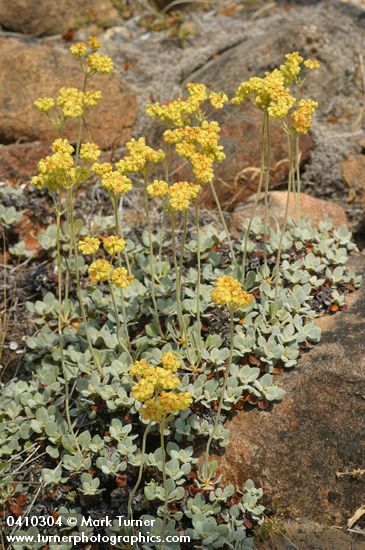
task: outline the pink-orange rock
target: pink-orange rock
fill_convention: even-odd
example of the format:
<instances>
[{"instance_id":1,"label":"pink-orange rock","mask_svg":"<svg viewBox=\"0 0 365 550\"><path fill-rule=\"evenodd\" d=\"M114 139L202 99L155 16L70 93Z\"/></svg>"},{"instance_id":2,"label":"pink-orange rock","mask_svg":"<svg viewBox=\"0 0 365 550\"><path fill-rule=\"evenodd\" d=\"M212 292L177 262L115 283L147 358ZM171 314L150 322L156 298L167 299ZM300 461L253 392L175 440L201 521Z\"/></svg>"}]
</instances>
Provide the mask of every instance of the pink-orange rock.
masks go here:
<instances>
[{"instance_id":1,"label":"pink-orange rock","mask_svg":"<svg viewBox=\"0 0 365 550\"><path fill-rule=\"evenodd\" d=\"M111 0L63 0L59 1L51 0L0 0L0 25L9 30L27 34L34 34L38 35L49 34L61 34L70 29L78 28L82 25L93 23L102 26L109 26L118 22L119 15Z\"/></svg>"},{"instance_id":2,"label":"pink-orange rock","mask_svg":"<svg viewBox=\"0 0 365 550\"><path fill-rule=\"evenodd\" d=\"M342 475L338 477L337 472L349 472L364 468L365 432L365 348L364 340L365 287L363 283L348 309L335 315L323 330L321 342L303 356L295 369L276 377L276 383L288 392L283 400L268 411L251 410L239 413L225 425L230 431L230 441L225 454L220 461L220 468L226 482L233 482L238 488L249 478L264 489L265 501L271 503L275 502L291 516L306 518L331 525L343 525L363 502L365 487L365 476ZM352 257L351 267L359 273L365 273L365 256L359 254Z\"/></svg>"},{"instance_id":3,"label":"pink-orange rock","mask_svg":"<svg viewBox=\"0 0 365 550\"><path fill-rule=\"evenodd\" d=\"M54 96L62 86L71 86L82 87L82 75L76 59L62 49L42 44L28 43L14 39L0 39L1 56L0 61L0 137L3 142L11 142L21 139L49 141L57 137L57 132L50 124L46 116L37 112L33 105L34 99L44 96ZM103 101L91 110L87 120L92 138L103 148L113 148L130 137L132 127L136 119L137 107L135 96L128 86L123 83L118 74L96 76L91 79L89 89L101 89L103 96ZM77 141L78 121L67 123L65 135L73 141Z\"/></svg>"},{"instance_id":4,"label":"pink-orange rock","mask_svg":"<svg viewBox=\"0 0 365 550\"><path fill-rule=\"evenodd\" d=\"M30 142L28 143L24 143L5 145L0 148L0 178L5 181L10 180L15 180L28 178L36 173L38 161L49 153L49 145L41 142Z\"/></svg>"},{"instance_id":5,"label":"pink-orange rock","mask_svg":"<svg viewBox=\"0 0 365 550\"><path fill-rule=\"evenodd\" d=\"M330 218L337 227L347 223L347 218L344 209L337 203L316 198L306 194L302 193L300 202L301 204L301 215L304 217L311 217L313 225L316 225L322 220ZM271 191L269 194L269 222L275 228L278 223L281 227L284 221L287 195L286 191ZM240 206L238 206L232 215L230 228L233 234L238 235L241 233L245 221L250 218L254 210L255 195L249 198ZM295 219L296 213L295 195L291 194L289 202L289 216ZM255 214L263 219L264 213L264 195L261 194Z\"/></svg>"}]
</instances>

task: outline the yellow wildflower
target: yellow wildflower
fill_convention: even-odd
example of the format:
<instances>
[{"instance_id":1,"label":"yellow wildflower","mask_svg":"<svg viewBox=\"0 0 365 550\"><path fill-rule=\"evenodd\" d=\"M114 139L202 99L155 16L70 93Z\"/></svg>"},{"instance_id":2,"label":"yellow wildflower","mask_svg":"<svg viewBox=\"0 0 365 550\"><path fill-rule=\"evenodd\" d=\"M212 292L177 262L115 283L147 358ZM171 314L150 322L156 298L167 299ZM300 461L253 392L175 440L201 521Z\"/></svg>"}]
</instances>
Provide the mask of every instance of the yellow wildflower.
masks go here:
<instances>
[{"instance_id":1,"label":"yellow wildflower","mask_svg":"<svg viewBox=\"0 0 365 550\"><path fill-rule=\"evenodd\" d=\"M87 44L84 42L78 42L76 43L71 45L69 48L70 53L76 57L82 57L86 54L87 50Z\"/></svg>"},{"instance_id":2,"label":"yellow wildflower","mask_svg":"<svg viewBox=\"0 0 365 550\"><path fill-rule=\"evenodd\" d=\"M220 93L215 92L211 92L209 95L209 99L212 106L217 109L222 109L224 106L228 101L228 96L223 92L218 92Z\"/></svg>"},{"instance_id":3,"label":"yellow wildflower","mask_svg":"<svg viewBox=\"0 0 365 550\"><path fill-rule=\"evenodd\" d=\"M270 73L266 73L265 78L253 77L240 85L235 96L232 100L233 104L245 103L253 95L255 105L261 110L268 113L270 117L275 119L280 118L284 118L295 102L295 98L290 94L290 90L284 84L285 78L281 70L276 69Z\"/></svg>"},{"instance_id":4,"label":"yellow wildflower","mask_svg":"<svg viewBox=\"0 0 365 550\"><path fill-rule=\"evenodd\" d=\"M147 370L151 368L151 365L144 359L140 359L142 360L136 361L130 366L130 372L131 376L140 377L144 376Z\"/></svg>"},{"instance_id":5,"label":"yellow wildflower","mask_svg":"<svg viewBox=\"0 0 365 550\"><path fill-rule=\"evenodd\" d=\"M59 90L59 94L56 100L58 106L60 106L63 112L64 118L81 118L84 114L84 95L82 91L76 88L71 88L63 87Z\"/></svg>"},{"instance_id":6,"label":"yellow wildflower","mask_svg":"<svg viewBox=\"0 0 365 550\"><path fill-rule=\"evenodd\" d=\"M168 183L162 180L154 180L153 183L147 186L147 191L149 195L156 197L162 197L166 195L168 191Z\"/></svg>"},{"instance_id":7,"label":"yellow wildflower","mask_svg":"<svg viewBox=\"0 0 365 550\"><path fill-rule=\"evenodd\" d=\"M99 176L103 176L108 173L112 172L112 167L111 163L105 162L103 163L95 163L91 166L91 170L97 175Z\"/></svg>"},{"instance_id":8,"label":"yellow wildflower","mask_svg":"<svg viewBox=\"0 0 365 550\"><path fill-rule=\"evenodd\" d=\"M110 263L106 260L102 259L99 259L91 263L88 269L88 273L90 277L93 282L105 281L109 279L112 272L112 267Z\"/></svg>"},{"instance_id":9,"label":"yellow wildflower","mask_svg":"<svg viewBox=\"0 0 365 550\"><path fill-rule=\"evenodd\" d=\"M100 240L96 237L87 236L80 240L78 244L78 249L82 254L87 255L95 254L98 250L100 245Z\"/></svg>"},{"instance_id":10,"label":"yellow wildflower","mask_svg":"<svg viewBox=\"0 0 365 550\"><path fill-rule=\"evenodd\" d=\"M128 155L116 163L116 169L123 174L143 171L149 161L155 164L161 162L165 157L163 150L156 150L148 146L144 137L141 137L137 140L133 138L128 142L126 144L126 148L128 152Z\"/></svg>"},{"instance_id":11,"label":"yellow wildflower","mask_svg":"<svg viewBox=\"0 0 365 550\"><path fill-rule=\"evenodd\" d=\"M219 305L224 305L233 308L239 308L244 307L254 300L254 296L244 291L239 281L231 276L225 275L218 278L215 284L215 287L211 294L213 302Z\"/></svg>"},{"instance_id":12,"label":"yellow wildflower","mask_svg":"<svg viewBox=\"0 0 365 550\"><path fill-rule=\"evenodd\" d=\"M112 273L112 281L115 286L119 288L128 288L131 284L135 278L133 274L128 274L127 268L119 267L115 269L114 269Z\"/></svg>"},{"instance_id":13,"label":"yellow wildflower","mask_svg":"<svg viewBox=\"0 0 365 550\"><path fill-rule=\"evenodd\" d=\"M153 396L155 391L155 387L153 381L145 378L140 379L133 387L131 392L134 398L142 403L148 400Z\"/></svg>"},{"instance_id":14,"label":"yellow wildflower","mask_svg":"<svg viewBox=\"0 0 365 550\"><path fill-rule=\"evenodd\" d=\"M107 253L111 255L114 255L119 253L123 251L125 247L125 241L118 236L114 235L110 235L112 236L105 237L103 240L103 246Z\"/></svg>"},{"instance_id":15,"label":"yellow wildflower","mask_svg":"<svg viewBox=\"0 0 365 550\"><path fill-rule=\"evenodd\" d=\"M162 360L161 358L163 368L171 372L175 372L179 369L180 365L180 360L174 353L170 352L164 352L162 355Z\"/></svg>"},{"instance_id":16,"label":"yellow wildflower","mask_svg":"<svg viewBox=\"0 0 365 550\"><path fill-rule=\"evenodd\" d=\"M33 102L35 106L40 112L44 113L47 113L51 111L55 104L55 102L53 98L49 97L42 97L44 98L39 98Z\"/></svg>"},{"instance_id":17,"label":"yellow wildflower","mask_svg":"<svg viewBox=\"0 0 365 550\"><path fill-rule=\"evenodd\" d=\"M91 49L94 50L100 49L102 45L101 44L100 40L96 37L92 36L90 36L87 41L88 44Z\"/></svg>"},{"instance_id":18,"label":"yellow wildflower","mask_svg":"<svg viewBox=\"0 0 365 550\"><path fill-rule=\"evenodd\" d=\"M86 92L85 91L83 101L85 106L90 107L92 107L98 104L102 98L102 94L100 90L90 90Z\"/></svg>"},{"instance_id":19,"label":"yellow wildflower","mask_svg":"<svg viewBox=\"0 0 365 550\"><path fill-rule=\"evenodd\" d=\"M303 59L297 51L285 55L286 60L285 63L280 66L280 71L284 78L284 85L290 85L295 81L299 75L301 70L300 66L303 61Z\"/></svg>"},{"instance_id":20,"label":"yellow wildflower","mask_svg":"<svg viewBox=\"0 0 365 550\"><path fill-rule=\"evenodd\" d=\"M97 73L112 73L114 67L112 59L109 56L101 54L98 52L94 52L87 57L87 64L89 68L90 72Z\"/></svg>"},{"instance_id":21,"label":"yellow wildflower","mask_svg":"<svg viewBox=\"0 0 365 550\"><path fill-rule=\"evenodd\" d=\"M126 193L132 189L132 181L126 176L116 171L112 172L108 172L102 175L102 184L105 189L110 192L119 197Z\"/></svg>"},{"instance_id":22,"label":"yellow wildflower","mask_svg":"<svg viewBox=\"0 0 365 550\"><path fill-rule=\"evenodd\" d=\"M302 99L299 100L297 109L291 114L291 117L295 131L299 134L306 134L310 130L312 123L312 116L315 112L319 104L315 101L310 99Z\"/></svg>"},{"instance_id":23,"label":"yellow wildflower","mask_svg":"<svg viewBox=\"0 0 365 550\"><path fill-rule=\"evenodd\" d=\"M151 399L145 402L145 406L141 409L141 416L146 420L161 422L165 420L170 415L187 409L193 401L193 396L188 392L182 392L178 393L172 392L161 392L154 401Z\"/></svg>"},{"instance_id":24,"label":"yellow wildflower","mask_svg":"<svg viewBox=\"0 0 365 550\"><path fill-rule=\"evenodd\" d=\"M74 147L71 145L67 139L57 138L57 139L53 141L51 148L54 153L61 153L65 155L72 155L74 151Z\"/></svg>"},{"instance_id":25,"label":"yellow wildflower","mask_svg":"<svg viewBox=\"0 0 365 550\"><path fill-rule=\"evenodd\" d=\"M97 161L97 160L101 154L101 150L100 149L96 144L91 142L87 142L87 143L82 144L80 150L80 157L81 159L89 162L93 162Z\"/></svg>"},{"instance_id":26,"label":"yellow wildflower","mask_svg":"<svg viewBox=\"0 0 365 550\"><path fill-rule=\"evenodd\" d=\"M184 181L175 183L168 189L169 199L169 203L172 209L176 211L183 211L190 207L190 202L196 198L200 190L200 186L195 184Z\"/></svg>"},{"instance_id":27,"label":"yellow wildflower","mask_svg":"<svg viewBox=\"0 0 365 550\"><path fill-rule=\"evenodd\" d=\"M320 68L320 63L318 60L314 59L306 59L304 62L305 67L310 70L315 70Z\"/></svg>"}]
</instances>

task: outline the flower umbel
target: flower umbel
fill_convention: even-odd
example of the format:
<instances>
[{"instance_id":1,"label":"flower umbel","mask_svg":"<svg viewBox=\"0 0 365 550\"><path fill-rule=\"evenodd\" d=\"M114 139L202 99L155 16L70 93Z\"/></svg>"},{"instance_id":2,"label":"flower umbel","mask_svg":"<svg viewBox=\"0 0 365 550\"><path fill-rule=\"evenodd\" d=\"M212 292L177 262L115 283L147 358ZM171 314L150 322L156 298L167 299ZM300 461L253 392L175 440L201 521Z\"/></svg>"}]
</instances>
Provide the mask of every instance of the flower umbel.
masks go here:
<instances>
[{"instance_id":1,"label":"flower umbel","mask_svg":"<svg viewBox=\"0 0 365 550\"><path fill-rule=\"evenodd\" d=\"M254 300L254 296L244 291L240 282L232 276L225 275L220 277L216 280L215 287L211 294L212 299L215 304L232 308L242 308L248 305Z\"/></svg>"},{"instance_id":2,"label":"flower umbel","mask_svg":"<svg viewBox=\"0 0 365 550\"><path fill-rule=\"evenodd\" d=\"M111 263L104 259L99 259L91 263L88 269L89 278L94 282L107 281L110 277L112 272L112 268Z\"/></svg>"}]
</instances>

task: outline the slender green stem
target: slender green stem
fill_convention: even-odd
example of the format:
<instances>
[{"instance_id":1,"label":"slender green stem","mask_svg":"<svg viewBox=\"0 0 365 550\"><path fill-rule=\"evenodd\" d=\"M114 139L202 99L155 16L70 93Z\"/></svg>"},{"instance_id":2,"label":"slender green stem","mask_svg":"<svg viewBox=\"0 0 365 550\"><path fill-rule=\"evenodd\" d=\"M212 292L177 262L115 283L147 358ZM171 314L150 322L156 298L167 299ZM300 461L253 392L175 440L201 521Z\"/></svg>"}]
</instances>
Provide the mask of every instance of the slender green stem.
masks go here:
<instances>
[{"instance_id":1,"label":"slender green stem","mask_svg":"<svg viewBox=\"0 0 365 550\"><path fill-rule=\"evenodd\" d=\"M215 201L217 206L221 221L225 231L230 251L231 258L234 270L237 270L237 262L234 251L233 245L228 228L226 224L223 212L220 203L219 199L214 186L213 182L210 182L210 187Z\"/></svg>"},{"instance_id":2,"label":"slender green stem","mask_svg":"<svg viewBox=\"0 0 365 550\"><path fill-rule=\"evenodd\" d=\"M181 243L180 247L179 266L179 270L178 274L179 280L178 285L180 292L180 299L181 301L182 286L183 264L184 254L186 241L187 231L187 225L188 211L187 209L184 213L183 224L183 231Z\"/></svg>"},{"instance_id":3,"label":"slender green stem","mask_svg":"<svg viewBox=\"0 0 365 550\"><path fill-rule=\"evenodd\" d=\"M225 372L223 385L221 390L217 413L215 419L212 432L209 437L206 445L205 456L205 474L208 475L208 467L210 450L211 444L214 438L220 419L221 412L224 400L224 397L227 387L229 375L232 363L233 355L234 328L234 311L232 307L230 309L230 349L229 360Z\"/></svg>"},{"instance_id":4,"label":"slender green stem","mask_svg":"<svg viewBox=\"0 0 365 550\"><path fill-rule=\"evenodd\" d=\"M114 290L113 285L110 281L109 283L109 287L113 305L114 313L114 315L116 319L116 323L117 337L118 343L121 349L126 352L131 360L133 361L133 359L128 348L129 341L129 337L128 340L128 344L125 343L121 335L121 326L119 318L119 314ZM125 321L125 328L127 331L126 323ZM123 314L124 315L125 311ZM127 333L128 335L128 330Z\"/></svg>"},{"instance_id":5,"label":"slender green stem","mask_svg":"<svg viewBox=\"0 0 365 550\"><path fill-rule=\"evenodd\" d=\"M87 316L85 308L82 297L81 285L80 280L80 274L78 256L78 250L76 242L76 236L74 216L73 208L73 204L72 189L68 190L68 205L70 216L70 226L72 245L73 243L74 256L75 270L78 298L81 312L86 336L89 348L94 361L96 367L98 371L101 376L103 375L101 365L91 341L88 324Z\"/></svg>"},{"instance_id":6,"label":"slender green stem","mask_svg":"<svg viewBox=\"0 0 365 550\"><path fill-rule=\"evenodd\" d=\"M260 160L260 173L258 186L257 191L255 195L254 205L245 236L243 249L242 266L242 284L244 284L246 273L247 250L249 237L252 224L257 211L258 203L262 189L263 181L265 170L265 136L267 120L267 116L264 116L263 119L261 135Z\"/></svg>"},{"instance_id":7,"label":"slender green stem","mask_svg":"<svg viewBox=\"0 0 365 550\"><path fill-rule=\"evenodd\" d=\"M196 228L197 250L197 272L196 293L197 307L196 305L197 318L198 334L198 338L199 354L201 354L203 348L203 344L201 330L201 318L200 297L201 275L201 262L200 235L199 214L199 210L197 202L195 202L195 220Z\"/></svg>"},{"instance_id":8,"label":"slender green stem","mask_svg":"<svg viewBox=\"0 0 365 550\"><path fill-rule=\"evenodd\" d=\"M164 503L163 512L163 517L162 540L165 534L168 516L168 492L167 487L166 464L166 456L164 436L164 432L165 426L163 421L161 421L160 426L160 437L162 457L162 467L163 483L165 499ZM166 544L162 543L161 548L164 549Z\"/></svg>"},{"instance_id":9,"label":"slender green stem","mask_svg":"<svg viewBox=\"0 0 365 550\"><path fill-rule=\"evenodd\" d=\"M163 206L162 218L162 222L160 230L159 241L158 262L158 269L159 277L163 276L162 275L162 253L164 240L165 236L167 219L167 210L165 204Z\"/></svg>"},{"instance_id":10,"label":"slender green stem","mask_svg":"<svg viewBox=\"0 0 365 550\"><path fill-rule=\"evenodd\" d=\"M122 310L124 326L124 330L126 339L128 343L129 346L130 344L130 340L128 328L128 321L126 312L126 308L124 294L122 287L120 290L121 292L121 298Z\"/></svg>"},{"instance_id":11,"label":"slender green stem","mask_svg":"<svg viewBox=\"0 0 365 550\"><path fill-rule=\"evenodd\" d=\"M155 321L157 325L161 337L164 338L164 336L160 322L156 297L155 286L155 259L153 247L152 234L152 228L149 210L148 200L147 185L147 174L144 177L144 207L147 221L148 229L149 242L150 258L151 286L151 295L154 309L154 313Z\"/></svg>"},{"instance_id":12,"label":"slender green stem","mask_svg":"<svg viewBox=\"0 0 365 550\"><path fill-rule=\"evenodd\" d=\"M266 169L265 190L264 201L265 205L264 212L264 261L265 267L267 264L267 252L268 230L268 220L269 204L268 200L269 198L270 176L271 149L270 136L270 123L269 116L267 112L265 112L266 122L266 146L267 150L266 159Z\"/></svg>"},{"instance_id":13,"label":"slender green stem","mask_svg":"<svg viewBox=\"0 0 365 550\"><path fill-rule=\"evenodd\" d=\"M81 453L77 437L74 431L70 415L70 400L69 383L67 371L65 363L64 352L64 343L62 327L62 270L61 247L61 217L57 208L56 209L56 232L57 254L58 287L58 327L59 345L61 360L62 371L64 380L65 404L65 414L68 427L74 440L77 451Z\"/></svg>"},{"instance_id":14,"label":"slender green stem","mask_svg":"<svg viewBox=\"0 0 365 550\"><path fill-rule=\"evenodd\" d=\"M295 164L297 184L296 195L296 216L298 221L301 215L301 186L300 163L300 158L299 141L299 137L297 134L295 137Z\"/></svg>"},{"instance_id":15,"label":"slender green stem","mask_svg":"<svg viewBox=\"0 0 365 550\"><path fill-rule=\"evenodd\" d=\"M112 198L113 209L114 211L115 225L115 229L116 235L122 239L123 239L123 234L120 219L119 211L118 198L114 196ZM128 255L126 250L124 250L123 254L125 259L128 271L130 274L130 265ZM119 264L121 263L120 260L120 256L118 253Z\"/></svg>"},{"instance_id":16,"label":"slender green stem","mask_svg":"<svg viewBox=\"0 0 365 550\"><path fill-rule=\"evenodd\" d=\"M186 341L187 339L185 324L182 308L181 299L181 293L179 283L179 272L177 260L176 243L175 213L171 210L171 218L172 240L172 245L173 259L176 276L176 299L178 319L180 330L182 336L182 340Z\"/></svg>"},{"instance_id":17,"label":"slender green stem","mask_svg":"<svg viewBox=\"0 0 365 550\"><path fill-rule=\"evenodd\" d=\"M147 437L151 427L151 420L146 427L144 431L142 440L141 459L141 463L140 463L138 475L136 483L131 491L129 495L127 508L128 512L128 519L133 519L132 501L140 485L142 479L146 448Z\"/></svg>"},{"instance_id":18,"label":"slender green stem","mask_svg":"<svg viewBox=\"0 0 365 550\"><path fill-rule=\"evenodd\" d=\"M293 164L294 149L295 145L293 142L293 135L289 133L288 138L288 150L289 164L288 183L287 194L284 218L283 225L280 236L276 260L275 271L274 269L275 284L274 307L272 313L273 317L275 315L277 306L277 299L279 283L281 254L282 253L283 241L285 234L287 226L290 199L292 187L294 181L295 170Z\"/></svg>"}]
</instances>

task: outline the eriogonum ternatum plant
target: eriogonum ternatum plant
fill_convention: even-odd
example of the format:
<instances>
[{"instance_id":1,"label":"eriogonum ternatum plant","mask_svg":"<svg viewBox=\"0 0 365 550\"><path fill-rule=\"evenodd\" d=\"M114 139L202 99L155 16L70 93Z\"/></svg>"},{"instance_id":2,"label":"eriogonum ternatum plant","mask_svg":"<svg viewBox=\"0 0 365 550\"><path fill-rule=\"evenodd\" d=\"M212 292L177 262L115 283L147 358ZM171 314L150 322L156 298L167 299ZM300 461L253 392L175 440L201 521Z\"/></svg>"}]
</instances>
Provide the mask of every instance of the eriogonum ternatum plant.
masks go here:
<instances>
[{"instance_id":1,"label":"eriogonum ternatum plant","mask_svg":"<svg viewBox=\"0 0 365 550\"><path fill-rule=\"evenodd\" d=\"M308 72L320 68L317 60L303 58L297 51L286 55L285 62L272 71L241 83L231 101L225 92L209 90L203 83L189 83L180 98L147 106L147 114L163 125L162 144L151 143L144 137L133 137L124 145L116 162L108 162L90 134L87 117L91 109L103 99L100 91L91 88L94 74L110 74L114 69L112 60L101 52L101 41L93 37L69 47L84 76L82 88L62 87L54 97L39 98L34 104L60 132L47 157L39 161L38 173L31 182L40 190L48 190L53 203L56 221L53 242L51 230L41 237L45 254L54 248L57 261L58 292L27 305L39 330L27 340L26 375L7 384L0 400L0 414L6 418L6 429L0 432L0 455L6 457L4 492L10 500L14 494L22 456L34 463L33 454L40 452L37 462L42 483L38 493L63 516L70 513L87 515L107 497L116 513L129 519L128 535L135 530L131 519L155 518L154 533L163 537L183 532L191 538L190 543L174 543L173 549L191 547L252 549L252 534L247 526L260 522L263 508L257 503L262 494L250 480L242 487L225 486L211 454L228 443L228 431L223 424L232 411L257 404L262 408L283 397L284 392L275 383L273 372L295 366L304 346L319 340L320 332L313 321L317 311L333 311L344 306L344 292L359 285L359 279L344 266L353 247L347 227L337 229L328 221L314 227L300 216L299 138L310 130L317 103L300 95ZM262 112L261 167L254 212L240 241L230 235L218 198L215 167L225 160L220 127L213 114L228 103L241 104L250 101ZM268 221L268 195L270 184L270 120L280 120L288 147L288 195L284 225L280 231L271 231ZM110 216L97 216L82 227L74 215L81 185L97 185L110 202ZM213 194L224 231L204 223L200 192L207 185ZM121 214L121 202L130 196L136 205L142 197L145 226L130 227ZM264 185L265 211L263 222L254 215ZM288 220L289 197L296 193L296 220ZM68 135L68 122L78 120L78 138L72 142ZM163 541L157 548L173 548Z\"/></svg>"}]
</instances>

